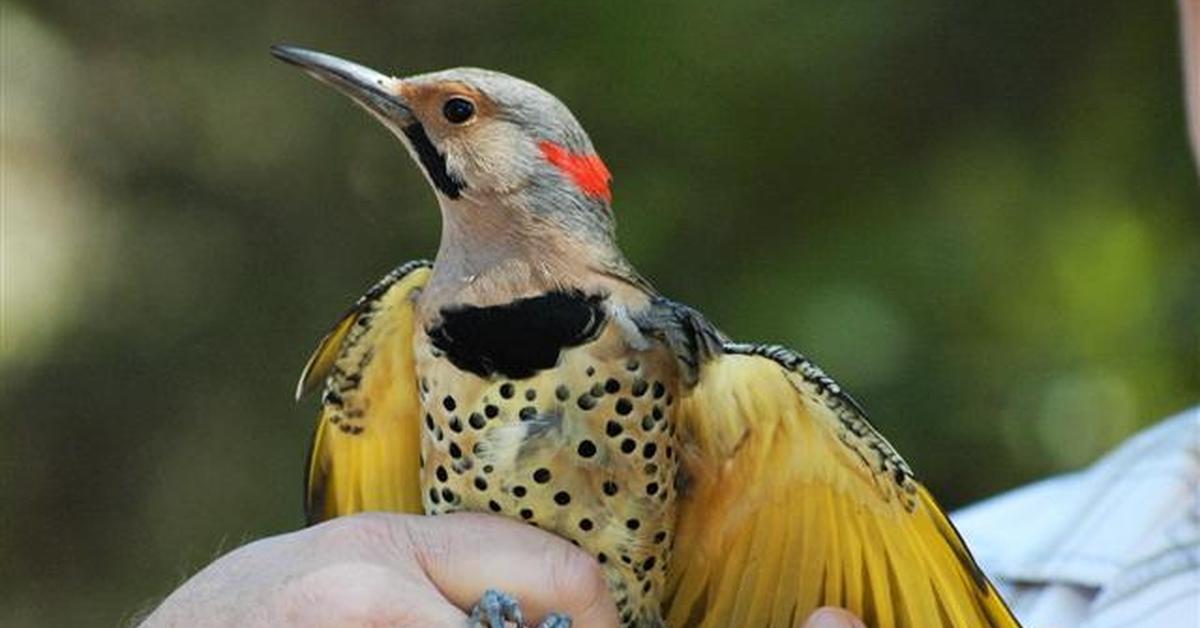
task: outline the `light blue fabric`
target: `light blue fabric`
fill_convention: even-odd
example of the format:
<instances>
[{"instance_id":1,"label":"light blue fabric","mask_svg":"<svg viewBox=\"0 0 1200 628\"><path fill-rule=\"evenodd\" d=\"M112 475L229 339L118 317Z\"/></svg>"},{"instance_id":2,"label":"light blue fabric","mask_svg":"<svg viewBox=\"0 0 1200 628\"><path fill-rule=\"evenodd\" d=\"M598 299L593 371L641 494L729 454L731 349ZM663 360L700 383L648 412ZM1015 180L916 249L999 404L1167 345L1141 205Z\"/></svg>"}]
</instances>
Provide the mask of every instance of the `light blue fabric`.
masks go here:
<instances>
[{"instance_id":1,"label":"light blue fabric","mask_svg":"<svg viewBox=\"0 0 1200 628\"><path fill-rule=\"evenodd\" d=\"M1026 628L1200 627L1200 408L1193 408L1139 433L1085 470L1052 478L1000 495L955 513L952 517L979 562L994 580Z\"/></svg>"}]
</instances>

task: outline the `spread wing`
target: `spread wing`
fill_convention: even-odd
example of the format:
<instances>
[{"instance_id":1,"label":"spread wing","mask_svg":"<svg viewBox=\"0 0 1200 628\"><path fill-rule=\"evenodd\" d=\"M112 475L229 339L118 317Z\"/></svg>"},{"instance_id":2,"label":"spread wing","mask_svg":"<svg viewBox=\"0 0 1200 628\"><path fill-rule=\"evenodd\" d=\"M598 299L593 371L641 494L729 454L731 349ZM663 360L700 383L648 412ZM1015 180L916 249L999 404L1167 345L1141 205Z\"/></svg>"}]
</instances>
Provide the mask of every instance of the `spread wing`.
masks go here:
<instances>
[{"instance_id":1,"label":"spread wing","mask_svg":"<svg viewBox=\"0 0 1200 628\"><path fill-rule=\"evenodd\" d=\"M824 605L840 606L858 613L869 626L884 628L1011 626L1019 625L971 557L961 538L925 488L916 482L905 463L867 421L858 406L812 363L781 347L728 344L701 366L697 386L679 402L679 428L684 444L684 487L668 590L668 623L673 626L801 626L812 610Z\"/></svg>"},{"instance_id":2,"label":"spread wing","mask_svg":"<svg viewBox=\"0 0 1200 628\"><path fill-rule=\"evenodd\" d=\"M362 297L322 340L303 371L297 390L297 398L323 385L322 404L310 450L305 482L305 513L310 524L341 515L376 510L418 513L423 512L419 485L420 409L412 351L415 293L427 282L431 267L427 261L409 262L392 271Z\"/></svg>"}]
</instances>

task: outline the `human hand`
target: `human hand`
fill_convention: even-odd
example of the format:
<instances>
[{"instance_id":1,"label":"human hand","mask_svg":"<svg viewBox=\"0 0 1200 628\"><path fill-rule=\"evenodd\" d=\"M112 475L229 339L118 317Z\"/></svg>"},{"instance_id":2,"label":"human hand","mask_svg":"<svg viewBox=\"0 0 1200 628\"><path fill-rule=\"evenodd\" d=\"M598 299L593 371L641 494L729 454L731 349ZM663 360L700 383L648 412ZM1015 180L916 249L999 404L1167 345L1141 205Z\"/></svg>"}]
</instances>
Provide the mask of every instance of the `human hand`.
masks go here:
<instances>
[{"instance_id":1,"label":"human hand","mask_svg":"<svg viewBox=\"0 0 1200 628\"><path fill-rule=\"evenodd\" d=\"M568 614L580 628L617 626L617 615L596 561L562 539L526 525L496 517L468 514L425 517L371 513L339 518L314 527L253 542L222 556L179 587L145 620L142 627L175 626L325 626L329 625L466 626L468 610L491 588L500 588L518 598L529 619L537 620L552 611ZM862 628L863 623L841 609L823 608L813 613L804 628Z\"/></svg>"},{"instance_id":2,"label":"human hand","mask_svg":"<svg viewBox=\"0 0 1200 628\"><path fill-rule=\"evenodd\" d=\"M536 622L550 612L566 613L579 628L617 626L617 613L598 565L592 557L562 539L522 523L485 515L459 514L431 517L371 513L335 519L317 526L256 541L222 556L179 587L143 622L142 627L175 626L446 626L458 628L467 625L467 613L489 588L500 589L519 600L527 620Z\"/></svg>"}]
</instances>

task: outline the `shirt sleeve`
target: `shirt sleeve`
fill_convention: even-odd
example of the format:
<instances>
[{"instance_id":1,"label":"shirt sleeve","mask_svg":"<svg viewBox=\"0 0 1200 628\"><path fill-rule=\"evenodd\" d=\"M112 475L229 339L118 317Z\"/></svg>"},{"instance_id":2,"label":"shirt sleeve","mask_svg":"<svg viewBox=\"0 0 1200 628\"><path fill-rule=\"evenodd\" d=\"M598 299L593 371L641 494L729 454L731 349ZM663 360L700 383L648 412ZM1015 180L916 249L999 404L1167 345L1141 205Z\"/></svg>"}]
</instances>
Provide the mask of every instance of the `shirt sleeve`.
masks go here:
<instances>
[{"instance_id":1,"label":"shirt sleeve","mask_svg":"<svg viewBox=\"0 0 1200 628\"><path fill-rule=\"evenodd\" d=\"M1139 433L1087 469L1019 488L954 514L954 520L980 564L1027 628L1167 628L1200 626L1200 408L1194 408Z\"/></svg>"}]
</instances>

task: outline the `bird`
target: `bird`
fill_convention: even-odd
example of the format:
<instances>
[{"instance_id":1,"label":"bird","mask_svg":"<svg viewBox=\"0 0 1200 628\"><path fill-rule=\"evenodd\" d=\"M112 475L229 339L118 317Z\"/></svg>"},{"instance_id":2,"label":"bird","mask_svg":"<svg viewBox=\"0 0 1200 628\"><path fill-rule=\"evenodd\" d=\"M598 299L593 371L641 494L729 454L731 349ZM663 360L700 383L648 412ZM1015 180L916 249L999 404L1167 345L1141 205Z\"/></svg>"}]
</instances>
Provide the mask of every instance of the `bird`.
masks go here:
<instances>
[{"instance_id":1,"label":"bird","mask_svg":"<svg viewBox=\"0 0 1200 628\"><path fill-rule=\"evenodd\" d=\"M441 237L434 260L402 263L366 292L320 341L301 375L295 396L320 391L320 406L305 473L305 511L309 524L367 510L431 515L469 511L516 518L567 539L598 560L623 627L799 626L822 605L843 606L878 628L1019 625L941 508L851 396L811 360L784 346L734 342L697 310L663 296L628 262L617 245L610 172L572 112L547 90L502 72L462 67L398 78L329 54L278 44L271 53L347 96L396 135L429 182L441 214ZM523 620L519 602L497 585L471 611L472 625L498 627ZM542 627L570 626L570 617L551 613Z\"/></svg>"}]
</instances>

